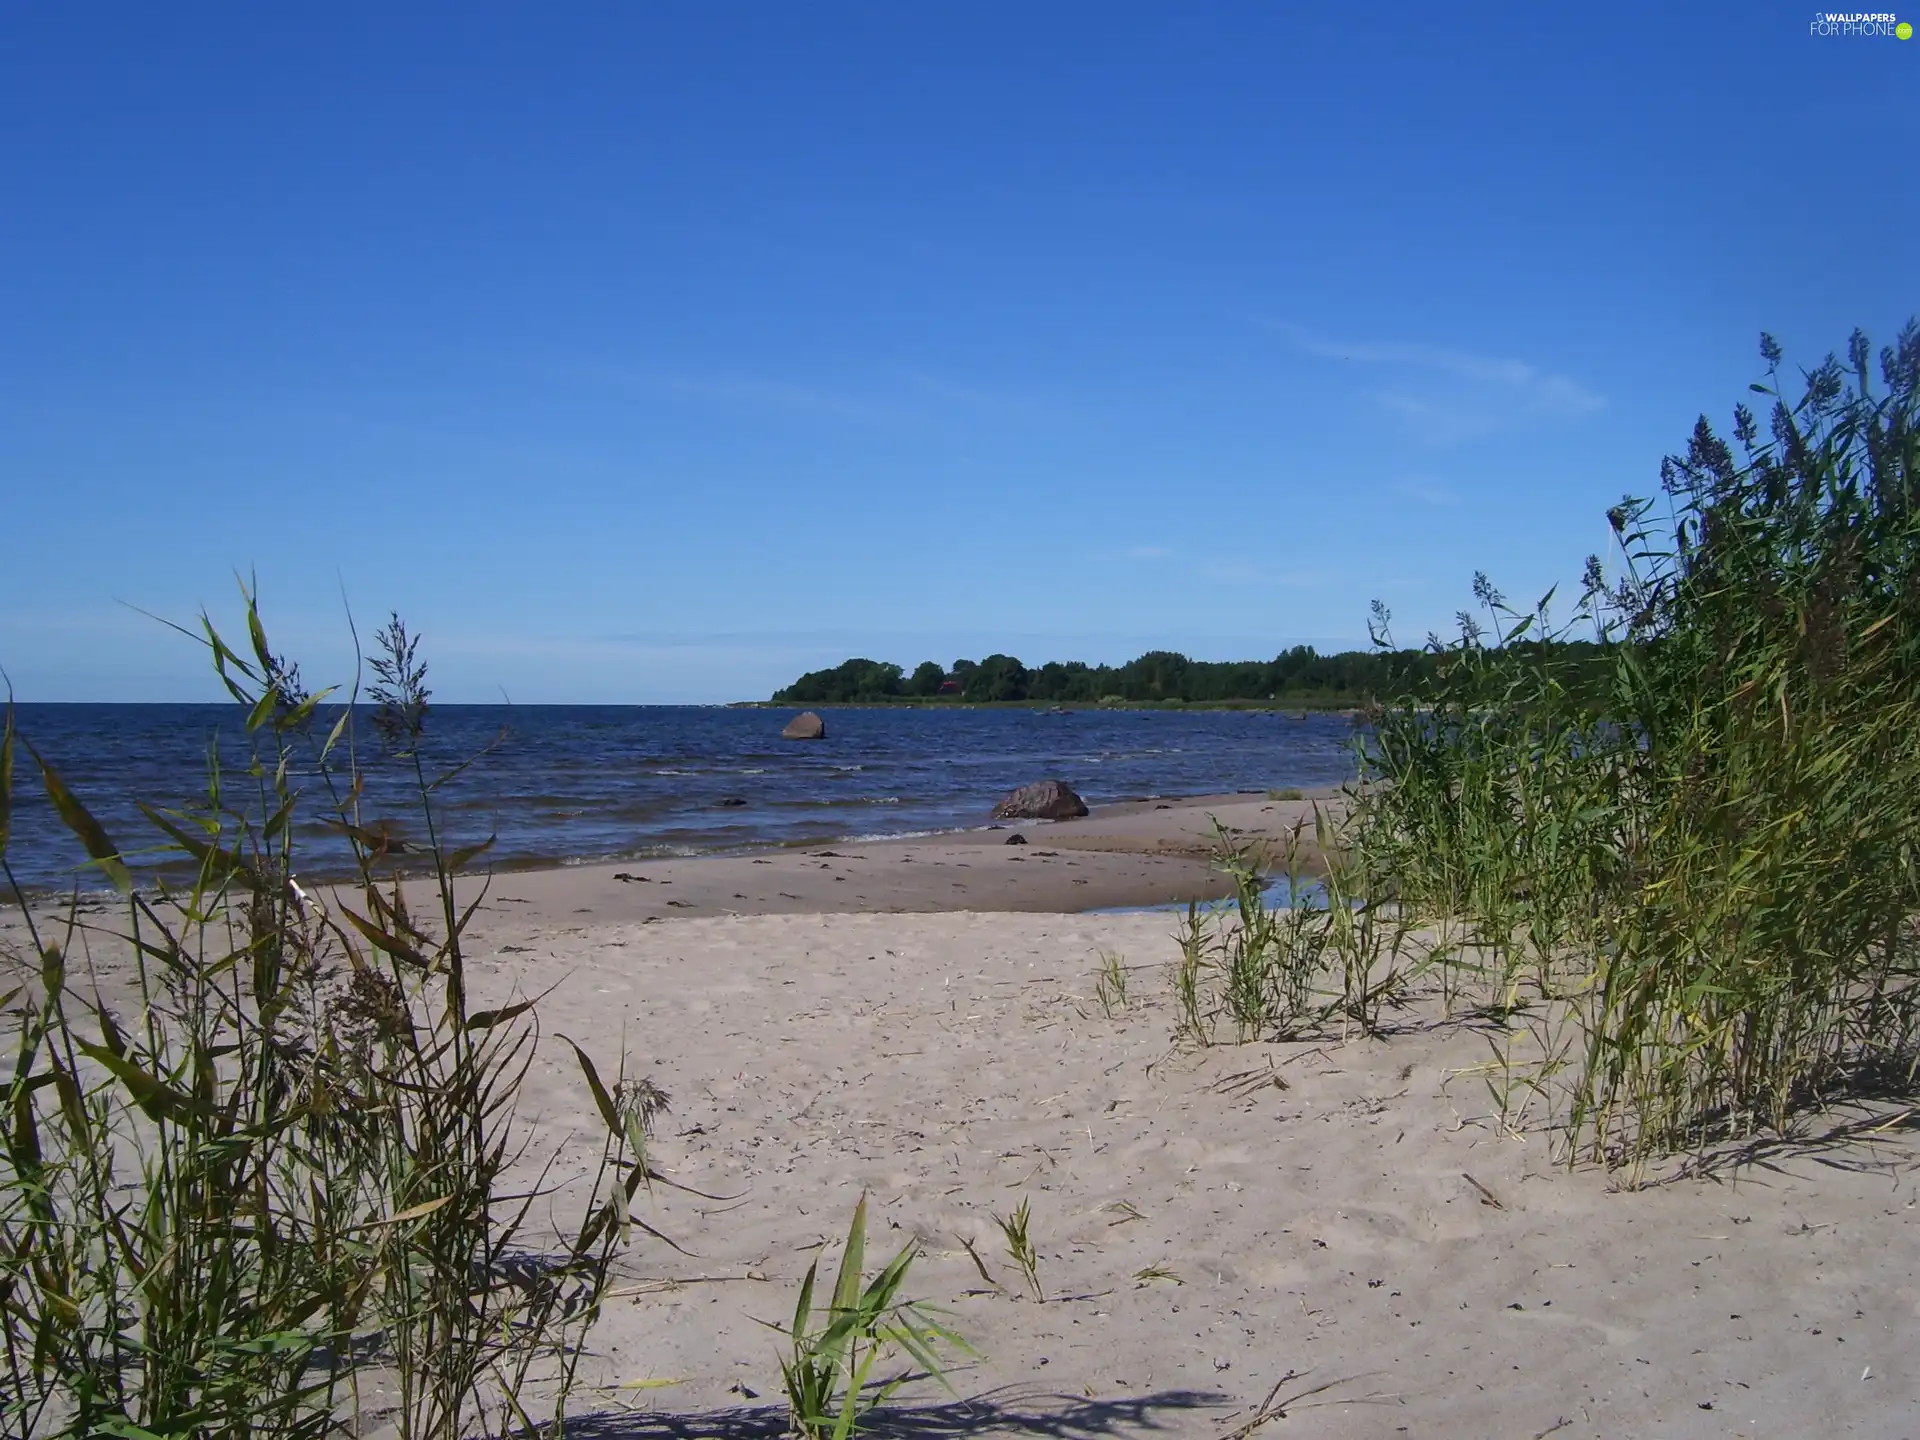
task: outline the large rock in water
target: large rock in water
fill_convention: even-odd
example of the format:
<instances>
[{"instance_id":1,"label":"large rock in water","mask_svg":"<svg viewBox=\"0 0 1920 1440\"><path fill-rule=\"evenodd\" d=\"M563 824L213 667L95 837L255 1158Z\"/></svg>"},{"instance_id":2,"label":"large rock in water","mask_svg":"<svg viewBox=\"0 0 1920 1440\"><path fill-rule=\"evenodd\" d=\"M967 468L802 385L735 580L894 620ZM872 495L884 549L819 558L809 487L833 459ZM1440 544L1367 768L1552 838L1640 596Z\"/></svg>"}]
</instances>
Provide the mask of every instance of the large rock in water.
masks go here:
<instances>
[{"instance_id":1,"label":"large rock in water","mask_svg":"<svg viewBox=\"0 0 1920 1440\"><path fill-rule=\"evenodd\" d=\"M784 727L781 737L791 739L824 739L825 729L824 722L818 714L808 711L797 716Z\"/></svg>"},{"instance_id":2,"label":"large rock in water","mask_svg":"<svg viewBox=\"0 0 1920 1440\"><path fill-rule=\"evenodd\" d=\"M1071 788L1058 780L1049 780L1021 787L1002 799L992 811L994 819L1045 819L1056 820L1083 817L1089 813L1086 804Z\"/></svg>"}]
</instances>

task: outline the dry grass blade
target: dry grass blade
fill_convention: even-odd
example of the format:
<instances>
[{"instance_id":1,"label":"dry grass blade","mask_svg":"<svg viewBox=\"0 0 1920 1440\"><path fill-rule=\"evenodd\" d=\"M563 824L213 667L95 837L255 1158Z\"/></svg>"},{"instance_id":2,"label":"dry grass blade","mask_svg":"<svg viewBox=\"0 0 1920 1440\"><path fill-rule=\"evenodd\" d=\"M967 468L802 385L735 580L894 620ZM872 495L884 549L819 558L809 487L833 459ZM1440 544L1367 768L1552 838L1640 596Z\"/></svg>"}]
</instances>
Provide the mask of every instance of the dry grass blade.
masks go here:
<instances>
[{"instance_id":1,"label":"dry grass blade","mask_svg":"<svg viewBox=\"0 0 1920 1440\"><path fill-rule=\"evenodd\" d=\"M1477 1193L1482 1204L1500 1210L1506 1210L1505 1206L1493 1192L1469 1174L1462 1172L1462 1177Z\"/></svg>"},{"instance_id":2,"label":"dry grass blade","mask_svg":"<svg viewBox=\"0 0 1920 1440\"><path fill-rule=\"evenodd\" d=\"M1004 1288L991 1273L971 1240L962 1235L960 1243L974 1266L982 1281L998 1293L1004 1293Z\"/></svg>"},{"instance_id":3,"label":"dry grass blade","mask_svg":"<svg viewBox=\"0 0 1920 1440\"><path fill-rule=\"evenodd\" d=\"M1245 1440L1260 1428L1274 1420L1289 1418L1291 1410L1303 1408L1303 1402L1360 1377L1333 1380L1314 1386L1282 1399L1281 1392L1288 1384L1304 1378L1308 1372L1296 1372L1290 1370L1276 1382L1248 1420L1223 1436L1219 1440Z\"/></svg>"},{"instance_id":4,"label":"dry grass blade","mask_svg":"<svg viewBox=\"0 0 1920 1440\"><path fill-rule=\"evenodd\" d=\"M1121 1200L1110 1203L1102 1208L1118 1216L1109 1222L1109 1228L1146 1219L1145 1215L1132 1202Z\"/></svg>"},{"instance_id":5,"label":"dry grass blade","mask_svg":"<svg viewBox=\"0 0 1920 1440\"><path fill-rule=\"evenodd\" d=\"M1241 1098L1269 1087L1284 1091L1291 1088L1286 1080L1269 1064L1268 1068L1243 1071L1227 1076L1213 1083L1211 1087L1215 1092Z\"/></svg>"}]
</instances>

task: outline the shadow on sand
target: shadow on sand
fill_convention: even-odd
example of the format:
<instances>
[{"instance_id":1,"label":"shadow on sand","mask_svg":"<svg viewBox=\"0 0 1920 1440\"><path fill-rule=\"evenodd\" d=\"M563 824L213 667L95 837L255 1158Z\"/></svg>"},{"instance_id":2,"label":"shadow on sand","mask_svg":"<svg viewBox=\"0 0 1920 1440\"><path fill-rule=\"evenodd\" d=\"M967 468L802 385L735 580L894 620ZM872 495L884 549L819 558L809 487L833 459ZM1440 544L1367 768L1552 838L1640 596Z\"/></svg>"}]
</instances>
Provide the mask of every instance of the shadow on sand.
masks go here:
<instances>
[{"instance_id":1,"label":"shadow on sand","mask_svg":"<svg viewBox=\"0 0 1920 1440\"><path fill-rule=\"evenodd\" d=\"M1909 1080L1902 1088L1873 1092L1873 1103L1861 1102L1855 1107L1868 1113L1816 1129L1806 1116L1788 1134L1768 1134L1737 1142L1726 1142L1680 1163L1669 1172L1645 1182L1649 1187L1696 1179L1714 1179L1739 1173L1751 1180L1756 1170L1791 1176L1790 1162L1803 1161L1846 1172L1895 1171L1912 1160L1914 1138L1920 1135L1920 1099ZM1876 1152L1875 1144L1895 1147L1891 1153ZM1905 1106L1892 1114L1894 1103Z\"/></svg>"},{"instance_id":2,"label":"shadow on sand","mask_svg":"<svg viewBox=\"0 0 1920 1440\"><path fill-rule=\"evenodd\" d=\"M1168 1390L1140 1396L1095 1400L1016 1388L987 1393L969 1400L884 1406L865 1417L860 1434L897 1440L934 1440L1016 1433L1065 1440L1086 1440L1152 1434L1168 1429L1179 1416L1207 1410L1226 1411L1237 1403L1219 1392ZM778 1440L789 1434L785 1405L764 1403L685 1413L603 1411L567 1419L567 1435L585 1440Z\"/></svg>"}]
</instances>

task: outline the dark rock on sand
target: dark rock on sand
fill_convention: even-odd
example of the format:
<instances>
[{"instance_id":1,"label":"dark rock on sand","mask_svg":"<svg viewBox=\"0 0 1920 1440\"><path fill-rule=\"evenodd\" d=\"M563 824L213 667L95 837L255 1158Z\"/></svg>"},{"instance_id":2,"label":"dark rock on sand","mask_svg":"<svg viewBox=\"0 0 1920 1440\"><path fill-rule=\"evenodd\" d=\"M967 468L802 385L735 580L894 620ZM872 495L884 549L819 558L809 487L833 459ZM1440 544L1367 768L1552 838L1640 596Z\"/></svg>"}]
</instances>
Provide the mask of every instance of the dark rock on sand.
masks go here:
<instances>
[{"instance_id":1,"label":"dark rock on sand","mask_svg":"<svg viewBox=\"0 0 1920 1440\"><path fill-rule=\"evenodd\" d=\"M1084 817L1090 812L1083 800L1062 781L1048 780L1022 787L1003 798L993 809L993 817L997 819L1047 819L1054 820Z\"/></svg>"},{"instance_id":2,"label":"dark rock on sand","mask_svg":"<svg viewBox=\"0 0 1920 1440\"><path fill-rule=\"evenodd\" d=\"M782 732L782 738L795 739L824 739L825 731L824 723L819 714L809 711L797 716L786 725Z\"/></svg>"},{"instance_id":3,"label":"dark rock on sand","mask_svg":"<svg viewBox=\"0 0 1920 1440\"><path fill-rule=\"evenodd\" d=\"M1016 832L1008 836L1003 843L1007 845L1025 845L1028 843L1024 835Z\"/></svg>"}]
</instances>

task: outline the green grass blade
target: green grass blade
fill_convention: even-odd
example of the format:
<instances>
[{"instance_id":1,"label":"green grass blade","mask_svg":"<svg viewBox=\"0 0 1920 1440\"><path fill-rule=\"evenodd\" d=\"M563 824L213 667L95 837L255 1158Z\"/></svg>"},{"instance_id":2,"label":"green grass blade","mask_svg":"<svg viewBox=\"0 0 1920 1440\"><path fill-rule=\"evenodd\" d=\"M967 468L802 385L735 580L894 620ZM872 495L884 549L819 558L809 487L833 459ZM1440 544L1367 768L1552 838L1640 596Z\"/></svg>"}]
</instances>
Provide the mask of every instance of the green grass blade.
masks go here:
<instances>
[{"instance_id":1,"label":"green grass blade","mask_svg":"<svg viewBox=\"0 0 1920 1440\"><path fill-rule=\"evenodd\" d=\"M131 878L120 856L120 851L99 823L29 742L27 747L40 771L44 788L64 824L80 841L95 864L123 894L132 890Z\"/></svg>"},{"instance_id":2,"label":"green grass blade","mask_svg":"<svg viewBox=\"0 0 1920 1440\"><path fill-rule=\"evenodd\" d=\"M867 1196L863 1193L855 1209L833 1290L831 1307L834 1312L853 1310L859 1298L864 1260L864 1250L867 1213Z\"/></svg>"},{"instance_id":3,"label":"green grass blade","mask_svg":"<svg viewBox=\"0 0 1920 1440\"><path fill-rule=\"evenodd\" d=\"M5 855L10 836L15 737L13 706L9 700L0 733L0 858Z\"/></svg>"}]
</instances>

